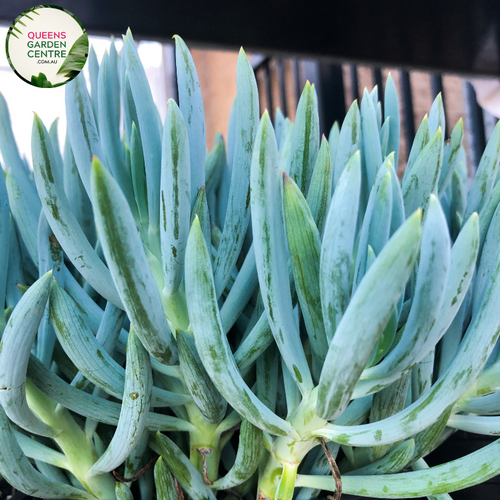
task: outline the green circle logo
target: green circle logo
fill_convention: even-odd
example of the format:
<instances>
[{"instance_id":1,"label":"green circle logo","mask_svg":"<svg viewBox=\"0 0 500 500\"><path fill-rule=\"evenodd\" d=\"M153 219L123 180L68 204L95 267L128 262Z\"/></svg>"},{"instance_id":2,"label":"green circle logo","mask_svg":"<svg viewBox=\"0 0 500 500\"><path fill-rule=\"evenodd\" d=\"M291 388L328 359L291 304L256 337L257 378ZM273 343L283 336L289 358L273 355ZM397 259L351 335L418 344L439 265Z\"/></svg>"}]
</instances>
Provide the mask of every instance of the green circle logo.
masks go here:
<instances>
[{"instance_id":1,"label":"green circle logo","mask_svg":"<svg viewBox=\"0 0 500 500\"><path fill-rule=\"evenodd\" d=\"M38 87L48 88L61 86L75 78L83 68L87 60L89 45L87 33L79 20L69 11L59 6L39 5L25 11L15 19L8 31L6 42L6 52L9 63L14 72L25 82Z\"/></svg>"}]
</instances>

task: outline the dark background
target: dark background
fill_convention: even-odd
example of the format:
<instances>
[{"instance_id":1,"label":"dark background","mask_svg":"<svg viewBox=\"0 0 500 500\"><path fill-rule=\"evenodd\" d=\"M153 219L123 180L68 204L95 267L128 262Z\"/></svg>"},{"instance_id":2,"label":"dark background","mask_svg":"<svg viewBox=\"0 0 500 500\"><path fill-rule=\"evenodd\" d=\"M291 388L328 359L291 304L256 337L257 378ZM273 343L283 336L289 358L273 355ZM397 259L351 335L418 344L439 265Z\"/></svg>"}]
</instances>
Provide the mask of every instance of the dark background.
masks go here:
<instances>
[{"instance_id":1,"label":"dark background","mask_svg":"<svg viewBox=\"0 0 500 500\"><path fill-rule=\"evenodd\" d=\"M130 25L136 38L167 40L177 33L192 45L235 49L243 45L246 50L277 54L294 54L301 57L322 57L332 60L344 60L468 74L500 75L500 2L496 0L346 0L342 1L328 0L315 1L299 0L48 0L50 4L63 6L71 11L79 18L90 33L120 36ZM35 5L33 0L1 0L0 5L0 21L9 24L24 10Z\"/></svg>"}]
</instances>

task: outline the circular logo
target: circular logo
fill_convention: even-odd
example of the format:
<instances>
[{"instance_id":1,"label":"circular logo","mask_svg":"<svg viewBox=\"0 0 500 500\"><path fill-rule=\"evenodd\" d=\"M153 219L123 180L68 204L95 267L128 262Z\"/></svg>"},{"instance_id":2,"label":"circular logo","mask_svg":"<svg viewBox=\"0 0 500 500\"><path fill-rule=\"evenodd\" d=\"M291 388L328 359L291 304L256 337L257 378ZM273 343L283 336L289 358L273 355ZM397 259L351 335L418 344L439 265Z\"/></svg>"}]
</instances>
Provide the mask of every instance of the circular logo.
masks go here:
<instances>
[{"instance_id":1,"label":"circular logo","mask_svg":"<svg viewBox=\"0 0 500 500\"><path fill-rule=\"evenodd\" d=\"M9 63L14 72L24 81L34 86L46 88L56 87L64 84L76 77L83 68L87 60L89 45L87 33L79 20L70 12L60 6L39 5L25 11L19 16L15 20L9 28L6 40L6 50Z\"/></svg>"}]
</instances>

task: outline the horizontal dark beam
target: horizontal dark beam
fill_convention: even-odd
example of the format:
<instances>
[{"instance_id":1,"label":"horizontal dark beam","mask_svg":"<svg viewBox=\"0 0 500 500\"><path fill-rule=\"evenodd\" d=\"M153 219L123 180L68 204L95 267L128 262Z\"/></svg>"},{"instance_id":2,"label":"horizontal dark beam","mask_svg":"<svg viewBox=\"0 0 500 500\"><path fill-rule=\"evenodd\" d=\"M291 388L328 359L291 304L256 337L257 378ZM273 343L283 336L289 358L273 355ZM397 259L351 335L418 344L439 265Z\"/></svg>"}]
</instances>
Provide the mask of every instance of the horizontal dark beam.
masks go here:
<instances>
[{"instance_id":1,"label":"horizontal dark beam","mask_svg":"<svg viewBox=\"0 0 500 500\"><path fill-rule=\"evenodd\" d=\"M91 33L120 35L130 26L137 38L166 40L179 33L190 45L235 49L244 46L247 50L278 54L292 54L302 57L315 57L466 74L500 75L500 2L496 0L420 0L414 1L388 0L325 0L317 1L295 0L76 0L51 0L51 4L64 6L75 13ZM1 0L0 5L0 21L10 23L22 10L33 6L33 0Z\"/></svg>"}]
</instances>

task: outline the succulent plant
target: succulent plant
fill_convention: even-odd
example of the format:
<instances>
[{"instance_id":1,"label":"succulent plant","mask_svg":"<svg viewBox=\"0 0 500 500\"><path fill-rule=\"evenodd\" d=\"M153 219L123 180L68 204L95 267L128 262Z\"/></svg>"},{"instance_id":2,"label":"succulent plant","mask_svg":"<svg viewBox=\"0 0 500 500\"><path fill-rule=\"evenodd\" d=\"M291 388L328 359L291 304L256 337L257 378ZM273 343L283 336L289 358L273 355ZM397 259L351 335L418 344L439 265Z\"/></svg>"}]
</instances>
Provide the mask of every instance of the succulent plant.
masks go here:
<instances>
[{"instance_id":1,"label":"succulent plant","mask_svg":"<svg viewBox=\"0 0 500 500\"><path fill-rule=\"evenodd\" d=\"M267 110L260 119L258 91L252 68L243 50L237 58L237 96L230 116L227 144L220 134L207 154L205 122L200 86L190 52L180 37L175 38L179 104L170 99L164 122L160 119L130 31L119 55L113 43L99 65L93 50L89 55L90 93L82 73L66 86L67 136L61 152L55 122L48 130L35 114L32 132L32 170L15 145L6 101L0 96L0 143L4 174L0 180L0 299L6 312L0 319L0 473L14 487L35 497L74 499L190 498L204 500L225 494L227 498L314 499L324 490L382 498L449 498L448 493L486 480L500 472L500 440L448 464L429 468L423 459L458 429L491 436L500 434L500 254L499 124L494 130L472 182L467 177L461 120L446 143L443 103L439 95L418 129L401 182L397 176L400 128L399 105L394 80L387 78L383 112L377 88L352 104L341 127L335 123L327 138L320 136L316 90L307 82L298 105L294 124L277 110L274 127Z\"/></svg>"}]
</instances>

